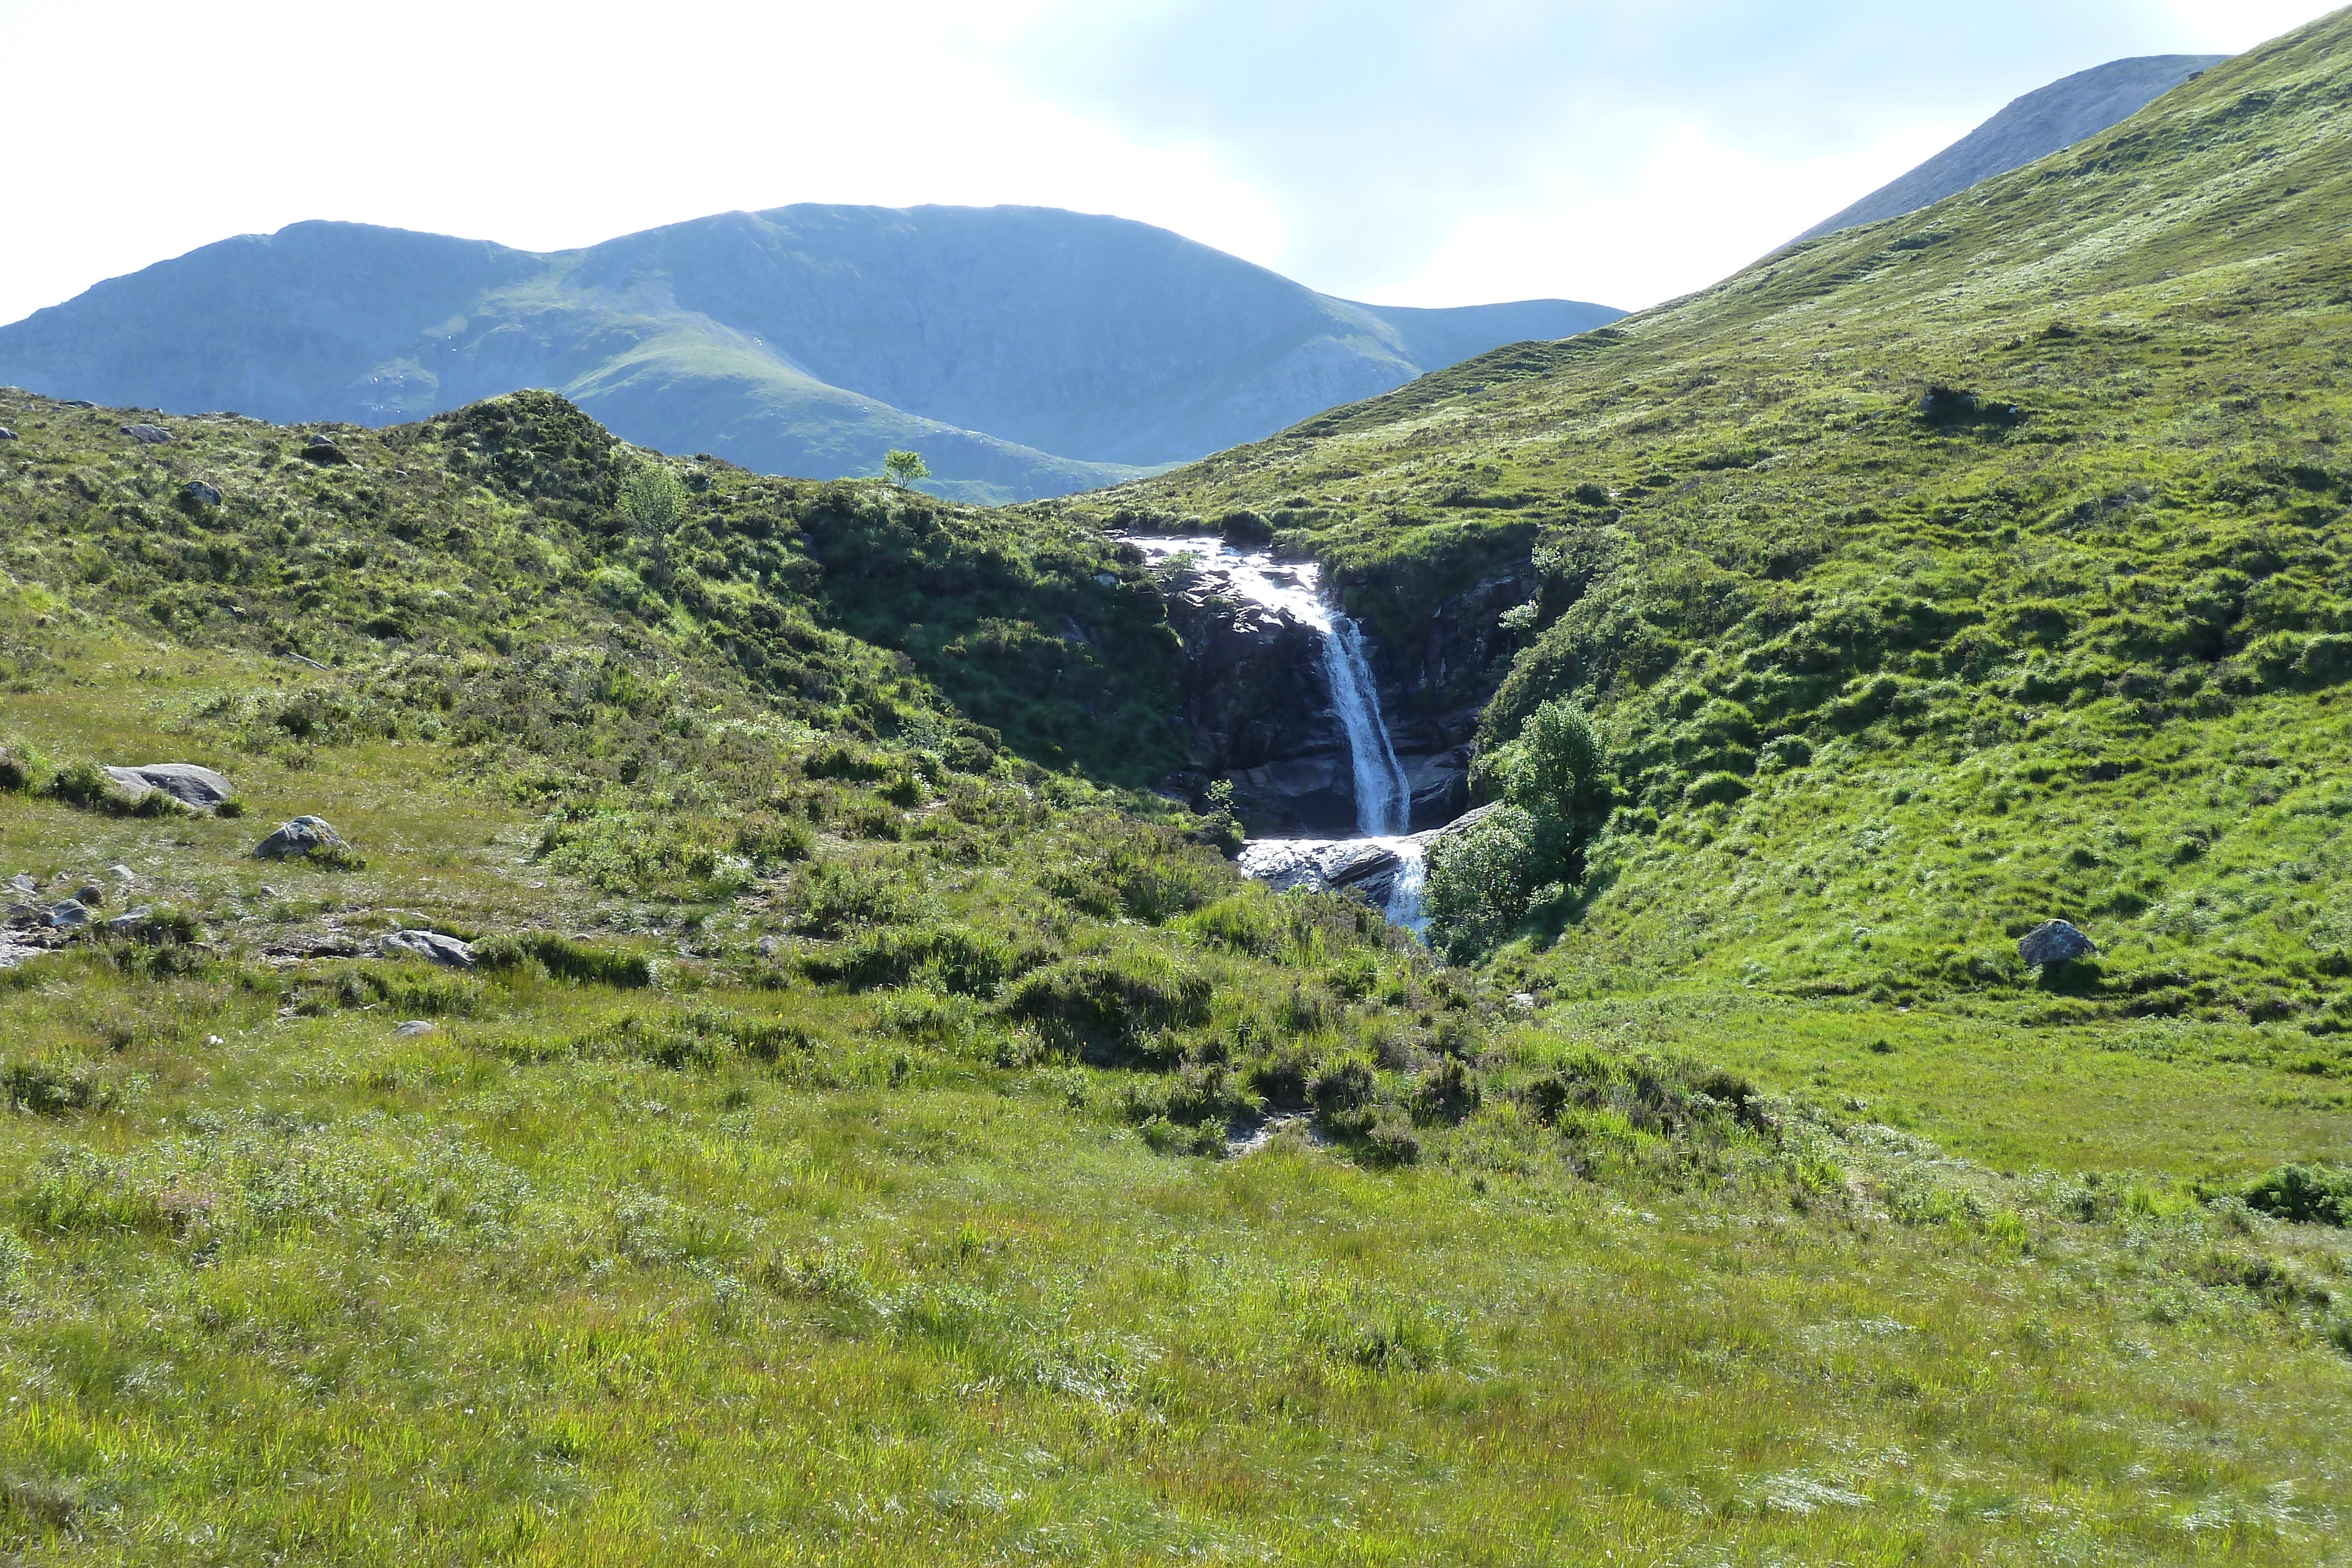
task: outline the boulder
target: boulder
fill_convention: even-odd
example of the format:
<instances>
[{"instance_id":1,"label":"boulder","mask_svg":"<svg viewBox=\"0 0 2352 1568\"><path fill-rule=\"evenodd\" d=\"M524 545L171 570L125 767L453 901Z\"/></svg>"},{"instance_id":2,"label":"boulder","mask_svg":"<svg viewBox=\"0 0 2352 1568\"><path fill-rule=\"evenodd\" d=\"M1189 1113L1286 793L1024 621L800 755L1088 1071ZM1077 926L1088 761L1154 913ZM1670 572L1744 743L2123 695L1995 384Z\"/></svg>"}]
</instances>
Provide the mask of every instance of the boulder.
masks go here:
<instances>
[{"instance_id":1,"label":"boulder","mask_svg":"<svg viewBox=\"0 0 2352 1568\"><path fill-rule=\"evenodd\" d=\"M11 876L9 885L12 890L20 894L31 894L37 890L37 881L28 873L20 872Z\"/></svg>"},{"instance_id":2,"label":"boulder","mask_svg":"<svg viewBox=\"0 0 2352 1568\"><path fill-rule=\"evenodd\" d=\"M387 957L416 957L443 967L471 968L475 962L471 945L452 936L422 929L402 929L384 936L378 944L378 956Z\"/></svg>"},{"instance_id":3,"label":"boulder","mask_svg":"<svg viewBox=\"0 0 2352 1568\"><path fill-rule=\"evenodd\" d=\"M57 929L70 929L89 925L92 913L78 900L68 899L52 905L47 912L47 919L51 927Z\"/></svg>"},{"instance_id":4,"label":"boulder","mask_svg":"<svg viewBox=\"0 0 2352 1568\"><path fill-rule=\"evenodd\" d=\"M313 434L306 442L300 453L303 459L327 466L349 463L349 458L333 440L326 435Z\"/></svg>"},{"instance_id":5,"label":"boulder","mask_svg":"<svg viewBox=\"0 0 2352 1568\"><path fill-rule=\"evenodd\" d=\"M227 778L212 769L187 763L163 763L131 767L105 767L104 773L128 799L135 800L158 790L193 810L210 811L229 800L235 791Z\"/></svg>"},{"instance_id":6,"label":"boulder","mask_svg":"<svg viewBox=\"0 0 2352 1568\"><path fill-rule=\"evenodd\" d=\"M0 427L0 440L14 441L18 439L16 434L11 429L5 427Z\"/></svg>"},{"instance_id":7,"label":"boulder","mask_svg":"<svg viewBox=\"0 0 2352 1568\"><path fill-rule=\"evenodd\" d=\"M136 874L125 864L118 863L108 867L108 874L119 883L127 885L136 881Z\"/></svg>"},{"instance_id":8,"label":"boulder","mask_svg":"<svg viewBox=\"0 0 2352 1568\"><path fill-rule=\"evenodd\" d=\"M152 906L140 906L115 916L106 922L104 928L109 935L120 937L137 937L144 935L147 923L152 913Z\"/></svg>"},{"instance_id":9,"label":"boulder","mask_svg":"<svg viewBox=\"0 0 2352 1568\"><path fill-rule=\"evenodd\" d=\"M411 1019L400 1023L394 1031L396 1036L406 1037L421 1036L434 1032L436 1026L430 1021L423 1019Z\"/></svg>"},{"instance_id":10,"label":"boulder","mask_svg":"<svg viewBox=\"0 0 2352 1568\"><path fill-rule=\"evenodd\" d=\"M173 440L172 434L163 427L150 423L139 423L121 426L121 432L136 442L144 444L168 444Z\"/></svg>"},{"instance_id":11,"label":"boulder","mask_svg":"<svg viewBox=\"0 0 2352 1568\"><path fill-rule=\"evenodd\" d=\"M182 495L193 504L207 507L217 507L224 502L223 493L215 486L200 480L191 480L182 486Z\"/></svg>"},{"instance_id":12,"label":"boulder","mask_svg":"<svg viewBox=\"0 0 2352 1568\"><path fill-rule=\"evenodd\" d=\"M2095 942L2072 924L2063 919L2052 919L2018 939L2019 955L2029 966L2040 967L2078 960L2096 954L2098 949Z\"/></svg>"},{"instance_id":13,"label":"boulder","mask_svg":"<svg viewBox=\"0 0 2352 1568\"><path fill-rule=\"evenodd\" d=\"M320 850L341 846L345 842L330 823L315 816L304 815L286 822L262 841L255 852L257 858L279 860L310 854Z\"/></svg>"},{"instance_id":14,"label":"boulder","mask_svg":"<svg viewBox=\"0 0 2352 1568\"><path fill-rule=\"evenodd\" d=\"M90 409L98 406L93 401L85 399L68 399L61 401L59 406L73 409Z\"/></svg>"},{"instance_id":15,"label":"boulder","mask_svg":"<svg viewBox=\"0 0 2352 1568\"><path fill-rule=\"evenodd\" d=\"M86 882L73 894L73 898L87 907L94 909L104 904L106 895L103 888L94 882Z\"/></svg>"}]
</instances>

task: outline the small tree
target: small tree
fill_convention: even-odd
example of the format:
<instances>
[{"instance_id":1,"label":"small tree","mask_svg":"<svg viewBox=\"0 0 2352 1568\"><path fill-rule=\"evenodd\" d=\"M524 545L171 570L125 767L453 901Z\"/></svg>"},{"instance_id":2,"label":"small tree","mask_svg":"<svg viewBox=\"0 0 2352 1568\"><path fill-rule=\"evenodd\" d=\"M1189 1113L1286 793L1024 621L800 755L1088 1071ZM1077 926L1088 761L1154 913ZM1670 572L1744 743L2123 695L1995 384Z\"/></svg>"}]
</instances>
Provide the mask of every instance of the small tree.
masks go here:
<instances>
[{"instance_id":1,"label":"small tree","mask_svg":"<svg viewBox=\"0 0 2352 1568\"><path fill-rule=\"evenodd\" d=\"M1607 813L1609 795L1598 737L1585 711L1570 699L1557 697L1544 702L1524 722L1506 784L1505 798L1531 818L1535 862L1528 869L1529 885L1570 879L1572 858Z\"/></svg>"},{"instance_id":2,"label":"small tree","mask_svg":"<svg viewBox=\"0 0 2352 1568\"><path fill-rule=\"evenodd\" d=\"M920 455L913 450L892 449L886 455L884 466L886 476L898 487L903 488L915 481L929 477L929 472Z\"/></svg>"},{"instance_id":3,"label":"small tree","mask_svg":"<svg viewBox=\"0 0 2352 1568\"><path fill-rule=\"evenodd\" d=\"M633 538L642 547L656 578L666 581L669 574L668 538L687 512L688 498L686 487L666 465L640 459L620 479L617 503Z\"/></svg>"},{"instance_id":4,"label":"small tree","mask_svg":"<svg viewBox=\"0 0 2352 1568\"><path fill-rule=\"evenodd\" d=\"M1433 935L1453 958L1464 959L1500 944L1528 915L1531 887L1529 873L1537 857L1537 825L1528 810L1504 803L1467 828L1438 838L1429 852L1423 898Z\"/></svg>"}]
</instances>

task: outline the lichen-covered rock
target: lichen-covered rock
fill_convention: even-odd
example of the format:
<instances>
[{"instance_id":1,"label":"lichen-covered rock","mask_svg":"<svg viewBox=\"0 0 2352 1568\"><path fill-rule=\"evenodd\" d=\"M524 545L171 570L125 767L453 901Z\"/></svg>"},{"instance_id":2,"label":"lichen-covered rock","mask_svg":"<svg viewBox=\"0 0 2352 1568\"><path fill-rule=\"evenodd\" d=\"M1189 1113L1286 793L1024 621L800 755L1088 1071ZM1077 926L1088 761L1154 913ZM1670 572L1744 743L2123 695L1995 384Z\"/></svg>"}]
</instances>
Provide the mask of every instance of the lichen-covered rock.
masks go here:
<instances>
[{"instance_id":1,"label":"lichen-covered rock","mask_svg":"<svg viewBox=\"0 0 2352 1568\"><path fill-rule=\"evenodd\" d=\"M191 503L203 507L217 507L223 504L223 492L211 484L199 480L191 480L183 486L181 494Z\"/></svg>"},{"instance_id":2,"label":"lichen-covered rock","mask_svg":"<svg viewBox=\"0 0 2352 1568\"><path fill-rule=\"evenodd\" d=\"M470 945L456 937L423 929L403 929L385 936L378 944L379 956L388 957L416 957L442 967L472 968L476 961Z\"/></svg>"},{"instance_id":3,"label":"lichen-covered rock","mask_svg":"<svg viewBox=\"0 0 2352 1568\"><path fill-rule=\"evenodd\" d=\"M157 790L194 810L211 811L233 797L234 788L225 776L210 768L185 763L162 763L130 767L105 767L102 771L126 798L133 800Z\"/></svg>"},{"instance_id":4,"label":"lichen-covered rock","mask_svg":"<svg viewBox=\"0 0 2352 1568\"><path fill-rule=\"evenodd\" d=\"M161 426L147 422L121 426L122 433L140 444L170 444L173 439L171 432Z\"/></svg>"},{"instance_id":5,"label":"lichen-covered rock","mask_svg":"<svg viewBox=\"0 0 2352 1568\"><path fill-rule=\"evenodd\" d=\"M2078 960L2096 954L2098 949L2095 942L2072 924L2063 919L2053 919L2018 939L2019 955L2029 966L2039 967Z\"/></svg>"},{"instance_id":6,"label":"lichen-covered rock","mask_svg":"<svg viewBox=\"0 0 2352 1568\"><path fill-rule=\"evenodd\" d=\"M286 822L261 841L254 852L257 858L278 860L309 855L316 852L342 845L345 841L330 823L315 816L304 815Z\"/></svg>"},{"instance_id":7,"label":"lichen-covered rock","mask_svg":"<svg viewBox=\"0 0 2352 1568\"><path fill-rule=\"evenodd\" d=\"M90 910L77 900L68 899L50 906L47 913L48 924L55 929L71 929L88 925L91 917Z\"/></svg>"}]
</instances>

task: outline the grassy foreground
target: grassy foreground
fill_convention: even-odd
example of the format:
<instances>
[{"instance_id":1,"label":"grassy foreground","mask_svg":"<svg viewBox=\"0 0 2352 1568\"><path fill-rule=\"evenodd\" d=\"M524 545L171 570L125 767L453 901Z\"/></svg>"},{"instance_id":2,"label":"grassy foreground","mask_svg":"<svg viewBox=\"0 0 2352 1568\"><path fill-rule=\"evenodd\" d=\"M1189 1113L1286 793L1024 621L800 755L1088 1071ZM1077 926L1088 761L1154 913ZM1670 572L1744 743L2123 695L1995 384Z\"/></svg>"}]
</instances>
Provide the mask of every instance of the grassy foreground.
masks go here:
<instances>
[{"instance_id":1,"label":"grassy foreground","mask_svg":"<svg viewBox=\"0 0 2352 1568\"><path fill-rule=\"evenodd\" d=\"M1475 1108L1433 1106L1393 1072L1419 1147L1401 1165L1337 1115L1280 1123L1245 1156L1182 1157L1157 1071L1046 1048L1031 1022L927 976L901 987L820 980L759 953L768 882L715 905L614 894L550 873L534 825L431 743L375 743L241 768L245 819L113 817L30 794L0 798L0 861L42 876L119 863L211 925L205 950L89 943L0 974L7 1021L0 1475L8 1548L26 1563L312 1561L2330 1561L2347 1489L2338 1457L2352 1379L2345 1233L2264 1218L2226 1194L2281 1158L2345 1159L2342 1103L2262 1031L2158 1020L2121 1035L1754 994L1518 1006L1476 994ZM10 699L20 737L138 755L190 740L188 718L249 664L84 636L54 643L80 685ZM528 965L467 977L362 958L289 959L305 940L410 923L470 930L571 928L594 951L653 957L652 984L568 980ZM1357 1049L1407 1053L1425 963L1374 943ZM245 858L271 821L331 802L367 863L342 871ZM1677 1061L1733 1067L1773 1092L1746 1122L1707 1113L1662 1069ZM1543 1091L1599 1063L1654 1064L1561 1111ZM1204 968L1225 948L1182 915L1158 929ZM1220 997L1291 981L1224 974Z\"/></svg>"}]
</instances>

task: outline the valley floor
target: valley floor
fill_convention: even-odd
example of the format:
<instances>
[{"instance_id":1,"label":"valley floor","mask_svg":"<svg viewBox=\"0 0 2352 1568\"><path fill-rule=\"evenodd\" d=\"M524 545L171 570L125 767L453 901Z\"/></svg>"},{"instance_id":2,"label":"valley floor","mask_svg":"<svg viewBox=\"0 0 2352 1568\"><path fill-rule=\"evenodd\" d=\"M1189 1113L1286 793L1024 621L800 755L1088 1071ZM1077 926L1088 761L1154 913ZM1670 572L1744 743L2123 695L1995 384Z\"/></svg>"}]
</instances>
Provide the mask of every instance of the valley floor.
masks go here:
<instances>
[{"instance_id":1,"label":"valley floor","mask_svg":"<svg viewBox=\"0 0 2352 1568\"><path fill-rule=\"evenodd\" d=\"M131 868L138 894L207 910L218 957L178 974L83 946L0 972L11 1092L23 1109L0 1122L0 1548L28 1563L779 1562L1821 1563L2346 1561L2352 1258L2342 1233L2199 1199L2285 1160L2351 1156L2339 1081L2304 1071L2297 1030L2178 1022L2066 1030L1734 990L1564 1002L1519 1012L1493 1054L1531 1069L1595 1050L1686 1057L1744 1071L1772 1097L1785 1138L1682 1146L1635 1130L1580 1162L1517 1101L1488 1100L1414 1166L1376 1168L1295 1128L1239 1160L1155 1153L1126 1105L1134 1072L1008 1057L985 1013L926 989L749 984L724 958L746 904L687 919L570 885L534 855L530 816L416 741L257 754L239 767L245 819L105 817L28 796L0 796L0 873ZM241 658L119 645L82 647L74 685L7 699L21 737L150 758L184 746L207 693L255 676ZM603 932L661 960L650 988L283 958L300 935L525 921ZM302 810L329 816L367 852L354 870L253 862L250 841Z\"/></svg>"}]
</instances>

